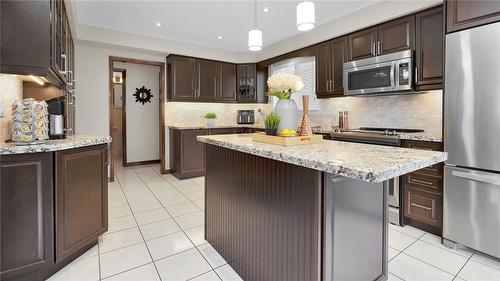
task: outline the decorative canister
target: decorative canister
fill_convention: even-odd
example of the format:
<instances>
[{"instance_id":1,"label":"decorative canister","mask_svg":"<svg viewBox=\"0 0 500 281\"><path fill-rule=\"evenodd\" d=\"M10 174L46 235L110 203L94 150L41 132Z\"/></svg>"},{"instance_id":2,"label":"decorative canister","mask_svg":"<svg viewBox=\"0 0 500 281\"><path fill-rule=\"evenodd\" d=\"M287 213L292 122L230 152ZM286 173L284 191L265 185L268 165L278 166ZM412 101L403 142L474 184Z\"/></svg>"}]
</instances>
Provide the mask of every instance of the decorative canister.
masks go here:
<instances>
[{"instance_id":1,"label":"decorative canister","mask_svg":"<svg viewBox=\"0 0 500 281\"><path fill-rule=\"evenodd\" d=\"M30 98L31 99L25 99L21 101L15 101L12 105L12 119L13 123L12 130L12 140L19 144L29 144L41 142L49 138L48 135L48 107L46 101L36 101Z\"/></svg>"}]
</instances>

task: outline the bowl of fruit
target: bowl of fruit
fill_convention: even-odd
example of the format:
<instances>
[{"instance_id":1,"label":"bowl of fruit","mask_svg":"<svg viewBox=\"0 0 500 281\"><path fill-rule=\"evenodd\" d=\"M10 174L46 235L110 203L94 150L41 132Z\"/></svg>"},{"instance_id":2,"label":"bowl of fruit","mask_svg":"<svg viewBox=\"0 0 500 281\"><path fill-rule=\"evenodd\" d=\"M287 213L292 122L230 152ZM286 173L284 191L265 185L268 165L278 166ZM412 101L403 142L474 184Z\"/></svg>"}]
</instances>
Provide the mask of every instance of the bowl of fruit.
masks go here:
<instances>
[{"instance_id":1,"label":"bowl of fruit","mask_svg":"<svg viewBox=\"0 0 500 281\"><path fill-rule=\"evenodd\" d=\"M287 137L292 137L297 136L297 131L294 129L284 129L279 132L278 131L278 136Z\"/></svg>"}]
</instances>

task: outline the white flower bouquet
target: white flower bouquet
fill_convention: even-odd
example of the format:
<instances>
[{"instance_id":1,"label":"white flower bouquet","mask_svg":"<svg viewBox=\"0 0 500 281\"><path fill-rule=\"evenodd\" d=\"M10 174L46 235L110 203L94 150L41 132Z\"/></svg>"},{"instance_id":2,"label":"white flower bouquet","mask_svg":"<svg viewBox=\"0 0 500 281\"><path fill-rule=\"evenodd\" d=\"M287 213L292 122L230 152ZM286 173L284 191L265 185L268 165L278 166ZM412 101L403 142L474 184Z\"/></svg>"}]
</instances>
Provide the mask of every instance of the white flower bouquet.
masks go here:
<instances>
[{"instance_id":1,"label":"white flower bouquet","mask_svg":"<svg viewBox=\"0 0 500 281\"><path fill-rule=\"evenodd\" d=\"M275 96L281 99L290 99L292 93L303 89L304 85L302 78L299 76L287 73L277 73L268 78L267 83L269 90L266 94L269 96Z\"/></svg>"}]
</instances>

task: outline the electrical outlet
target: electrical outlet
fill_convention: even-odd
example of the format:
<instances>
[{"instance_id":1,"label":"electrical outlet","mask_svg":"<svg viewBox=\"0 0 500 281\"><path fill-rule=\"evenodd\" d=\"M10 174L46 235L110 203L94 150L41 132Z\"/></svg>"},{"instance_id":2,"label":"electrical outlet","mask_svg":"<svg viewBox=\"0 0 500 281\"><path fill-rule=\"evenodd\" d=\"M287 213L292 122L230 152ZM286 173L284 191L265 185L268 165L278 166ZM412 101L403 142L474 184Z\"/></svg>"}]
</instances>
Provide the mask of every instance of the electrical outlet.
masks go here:
<instances>
[{"instance_id":1,"label":"electrical outlet","mask_svg":"<svg viewBox=\"0 0 500 281\"><path fill-rule=\"evenodd\" d=\"M0 101L0 118L6 117L5 116L5 105L3 101Z\"/></svg>"}]
</instances>

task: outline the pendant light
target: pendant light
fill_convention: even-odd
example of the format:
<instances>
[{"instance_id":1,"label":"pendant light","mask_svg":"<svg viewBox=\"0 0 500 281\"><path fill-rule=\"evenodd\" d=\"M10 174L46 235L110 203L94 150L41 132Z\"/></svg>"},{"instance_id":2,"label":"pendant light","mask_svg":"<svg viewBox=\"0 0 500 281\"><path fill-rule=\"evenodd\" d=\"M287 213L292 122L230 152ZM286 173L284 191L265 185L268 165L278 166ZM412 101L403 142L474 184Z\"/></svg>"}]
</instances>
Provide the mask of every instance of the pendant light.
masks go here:
<instances>
[{"instance_id":1,"label":"pendant light","mask_svg":"<svg viewBox=\"0 0 500 281\"><path fill-rule=\"evenodd\" d=\"M260 51L262 48L262 31L258 29L257 28L257 2L258 1L254 0L254 6L253 25L253 29L249 31L248 36L248 46L250 51Z\"/></svg>"},{"instance_id":2,"label":"pendant light","mask_svg":"<svg viewBox=\"0 0 500 281\"><path fill-rule=\"evenodd\" d=\"M315 25L315 7L314 3L306 0L307 1L302 2L297 5L297 29L300 31L307 31L313 29Z\"/></svg>"}]
</instances>

